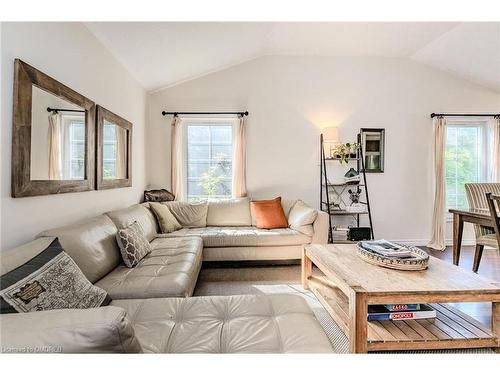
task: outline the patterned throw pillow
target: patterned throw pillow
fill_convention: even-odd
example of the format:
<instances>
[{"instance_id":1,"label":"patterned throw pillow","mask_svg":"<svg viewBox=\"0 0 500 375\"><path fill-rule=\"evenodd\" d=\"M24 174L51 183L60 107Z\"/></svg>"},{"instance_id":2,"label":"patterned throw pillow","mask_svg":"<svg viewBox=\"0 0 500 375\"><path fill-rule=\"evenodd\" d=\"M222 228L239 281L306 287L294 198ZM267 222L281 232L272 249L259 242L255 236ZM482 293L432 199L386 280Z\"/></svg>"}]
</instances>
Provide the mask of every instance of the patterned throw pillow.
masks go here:
<instances>
[{"instance_id":1,"label":"patterned throw pillow","mask_svg":"<svg viewBox=\"0 0 500 375\"><path fill-rule=\"evenodd\" d=\"M116 236L123 260L126 266L130 268L134 267L148 254L152 251L151 245L146 238L143 230L138 222L134 222L126 228L119 230Z\"/></svg>"},{"instance_id":2,"label":"patterned throw pillow","mask_svg":"<svg viewBox=\"0 0 500 375\"><path fill-rule=\"evenodd\" d=\"M8 313L29 312L59 309L85 309L108 305L111 300L105 291L89 282L80 269L67 253L66 254L56 238L46 249L27 262L13 270L1 276L0 281L0 296L1 314Z\"/></svg>"}]
</instances>

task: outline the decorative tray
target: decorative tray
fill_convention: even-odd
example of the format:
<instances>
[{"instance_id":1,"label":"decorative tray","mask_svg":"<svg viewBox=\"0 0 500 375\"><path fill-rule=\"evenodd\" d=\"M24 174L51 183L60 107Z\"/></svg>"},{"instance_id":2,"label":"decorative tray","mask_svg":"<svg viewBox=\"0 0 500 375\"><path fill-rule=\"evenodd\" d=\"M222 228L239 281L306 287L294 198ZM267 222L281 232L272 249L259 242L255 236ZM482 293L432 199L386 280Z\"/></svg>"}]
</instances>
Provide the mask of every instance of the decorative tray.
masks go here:
<instances>
[{"instance_id":1,"label":"decorative tray","mask_svg":"<svg viewBox=\"0 0 500 375\"><path fill-rule=\"evenodd\" d=\"M410 250L412 254L412 257L402 258L396 258L383 256L381 255L365 249L361 247L360 243L357 243L357 255L365 261L369 263L383 267L400 270L406 270L411 271L424 270L428 268L429 255L425 251L413 246L398 244Z\"/></svg>"}]
</instances>

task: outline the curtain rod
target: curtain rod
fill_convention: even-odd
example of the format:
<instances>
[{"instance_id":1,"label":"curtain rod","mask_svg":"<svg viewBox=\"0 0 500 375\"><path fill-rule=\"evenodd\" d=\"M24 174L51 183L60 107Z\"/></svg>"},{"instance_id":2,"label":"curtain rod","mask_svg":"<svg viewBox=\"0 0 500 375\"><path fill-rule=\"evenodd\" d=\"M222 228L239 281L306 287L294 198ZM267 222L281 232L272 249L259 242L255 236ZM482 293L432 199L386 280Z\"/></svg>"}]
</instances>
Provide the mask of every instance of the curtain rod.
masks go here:
<instances>
[{"instance_id":1,"label":"curtain rod","mask_svg":"<svg viewBox=\"0 0 500 375\"><path fill-rule=\"evenodd\" d=\"M181 114L190 115L232 115L232 114L244 116L248 116L249 112L248 111L242 112L170 112L162 111L162 115L164 116L168 115L172 115L175 117Z\"/></svg>"},{"instance_id":2,"label":"curtain rod","mask_svg":"<svg viewBox=\"0 0 500 375\"><path fill-rule=\"evenodd\" d=\"M499 117L500 115L500 114L449 114L431 113L430 117L432 118L437 117L451 117L453 116L458 117Z\"/></svg>"},{"instance_id":3,"label":"curtain rod","mask_svg":"<svg viewBox=\"0 0 500 375\"><path fill-rule=\"evenodd\" d=\"M83 113L86 111L84 110L74 110L58 108L53 108L47 107L47 112L56 112L56 113L60 111L63 112L78 112Z\"/></svg>"}]
</instances>

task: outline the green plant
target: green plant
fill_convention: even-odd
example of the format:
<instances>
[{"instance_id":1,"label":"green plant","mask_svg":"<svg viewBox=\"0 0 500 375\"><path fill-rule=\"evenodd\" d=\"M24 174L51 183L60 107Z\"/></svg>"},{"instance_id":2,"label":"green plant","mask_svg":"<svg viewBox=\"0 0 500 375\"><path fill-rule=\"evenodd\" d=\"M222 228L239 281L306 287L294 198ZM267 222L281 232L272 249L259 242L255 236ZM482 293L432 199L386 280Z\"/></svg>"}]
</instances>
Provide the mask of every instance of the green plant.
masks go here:
<instances>
[{"instance_id":1,"label":"green plant","mask_svg":"<svg viewBox=\"0 0 500 375\"><path fill-rule=\"evenodd\" d=\"M352 154L356 154L358 149L360 148L360 144L358 143L348 143L342 144L344 143L340 143L332 147L332 156L337 159L339 160L340 164L347 163Z\"/></svg>"},{"instance_id":2,"label":"green plant","mask_svg":"<svg viewBox=\"0 0 500 375\"><path fill-rule=\"evenodd\" d=\"M227 175L231 172L230 165L230 161L222 154L216 155L217 164L209 167L208 171L204 173L200 176L200 180L199 185L203 188L206 195L210 197L217 195L218 190L220 187L223 191L223 195L230 195L230 193L224 184L226 174Z\"/></svg>"}]
</instances>

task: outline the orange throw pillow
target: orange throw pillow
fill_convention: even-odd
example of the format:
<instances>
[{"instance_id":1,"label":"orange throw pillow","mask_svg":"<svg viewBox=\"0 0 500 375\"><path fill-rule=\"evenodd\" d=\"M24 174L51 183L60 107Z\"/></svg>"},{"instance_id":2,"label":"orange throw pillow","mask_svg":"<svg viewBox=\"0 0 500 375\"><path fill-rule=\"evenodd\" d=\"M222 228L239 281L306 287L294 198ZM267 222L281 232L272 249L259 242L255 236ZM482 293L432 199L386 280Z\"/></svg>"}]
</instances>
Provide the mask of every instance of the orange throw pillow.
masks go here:
<instances>
[{"instance_id":1,"label":"orange throw pillow","mask_svg":"<svg viewBox=\"0 0 500 375\"><path fill-rule=\"evenodd\" d=\"M252 215L255 217L256 223L257 228L265 229L288 228L288 223L281 204L281 196L272 200L253 201L250 203Z\"/></svg>"}]
</instances>

